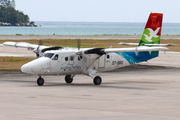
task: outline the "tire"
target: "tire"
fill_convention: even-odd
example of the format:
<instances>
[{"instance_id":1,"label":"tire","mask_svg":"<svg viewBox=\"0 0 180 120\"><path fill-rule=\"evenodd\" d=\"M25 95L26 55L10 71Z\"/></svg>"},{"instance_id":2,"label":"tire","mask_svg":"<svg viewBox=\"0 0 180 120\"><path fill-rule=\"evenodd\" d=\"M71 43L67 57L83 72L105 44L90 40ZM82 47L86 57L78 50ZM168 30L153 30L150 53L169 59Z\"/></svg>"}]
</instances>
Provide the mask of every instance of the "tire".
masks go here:
<instances>
[{"instance_id":1,"label":"tire","mask_svg":"<svg viewBox=\"0 0 180 120\"><path fill-rule=\"evenodd\" d=\"M73 79L72 77L71 79L71 75L66 75L65 78L65 82L68 83L72 83Z\"/></svg>"},{"instance_id":2,"label":"tire","mask_svg":"<svg viewBox=\"0 0 180 120\"><path fill-rule=\"evenodd\" d=\"M37 79L37 83L39 86L43 86L44 82L44 79L43 78L39 78Z\"/></svg>"},{"instance_id":3,"label":"tire","mask_svg":"<svg viewBox=\"0 0 180 120\"><path fill-rule=\"evenodd\" d=\"M101 77L100 76L96 76L93 81L95 85L100 85L102 81Z\"/></svg>"}]
</instances>

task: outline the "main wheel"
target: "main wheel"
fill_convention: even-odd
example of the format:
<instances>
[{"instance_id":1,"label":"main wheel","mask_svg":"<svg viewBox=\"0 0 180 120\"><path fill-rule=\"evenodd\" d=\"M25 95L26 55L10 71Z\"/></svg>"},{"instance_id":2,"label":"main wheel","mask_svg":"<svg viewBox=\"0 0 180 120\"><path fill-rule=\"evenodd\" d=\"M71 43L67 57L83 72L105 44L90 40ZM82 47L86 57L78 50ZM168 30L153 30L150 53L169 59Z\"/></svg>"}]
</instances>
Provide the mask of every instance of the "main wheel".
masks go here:
<instances>
[{"instance_id":1,"label":"main wheel","mask_svg":"<svg viewBox=\"0 0 180 120\"><path fill-rule=\"evenodd\" d=\"M101 77L100 76L96 76L93 81L95 85L100 85L102 81Z\"/></svg>"},{"instance_id":2,"label":"main wheel","mask_svg":"<svg viewBox=\"0 0 180 120\"><path fill-rule=\"evenodd\" d=\"M71 79L71 75L66 75L65 78L66 83L72 83L73 79L72 77Z\"/></svg>"},{"instance_id":3,"label":"main wheel","mask_svg":"<svg viewBox=\"0 0 180 120\"><path fill-rule=\"evenodd\" d=\"M37 83L40 87L41 86L44 84L44 79L40 77L37 79Z\"/></svg>"}]
</instances>

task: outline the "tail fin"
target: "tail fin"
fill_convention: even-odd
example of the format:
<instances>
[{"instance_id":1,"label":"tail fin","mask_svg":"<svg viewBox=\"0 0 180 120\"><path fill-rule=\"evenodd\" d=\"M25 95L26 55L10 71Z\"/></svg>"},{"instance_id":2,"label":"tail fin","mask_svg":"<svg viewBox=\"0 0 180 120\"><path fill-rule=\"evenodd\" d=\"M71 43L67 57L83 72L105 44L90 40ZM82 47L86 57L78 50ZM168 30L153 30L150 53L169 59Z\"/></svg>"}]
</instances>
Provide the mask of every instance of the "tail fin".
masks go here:
<instances>
[{"instance_id":1,"label":"tail fin","mask_svg":"<svg viewBox=\"0 0 180 120\"><path fill-rule=\"evenodd\" d=\"M161 13L151 13L147 22L143 33L140 41L138 46L143 46L143 44L160 44L161 31L162 25L163 14Z\"/></svg>"}]
</instances>

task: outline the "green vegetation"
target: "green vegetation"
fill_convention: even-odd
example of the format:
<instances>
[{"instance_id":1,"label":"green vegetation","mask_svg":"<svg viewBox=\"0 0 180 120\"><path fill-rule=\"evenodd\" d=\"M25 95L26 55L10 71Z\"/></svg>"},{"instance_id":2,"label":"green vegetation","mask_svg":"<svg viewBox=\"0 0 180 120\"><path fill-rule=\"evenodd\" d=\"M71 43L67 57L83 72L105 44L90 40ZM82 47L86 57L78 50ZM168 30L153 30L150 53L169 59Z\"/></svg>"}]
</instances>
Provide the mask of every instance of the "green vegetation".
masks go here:
<instances>
[{"instance_id":1,"label":"green vegetation","mask_svg":"<svg viewBox=\"0 0 180 120\"><path fill-rule=\"evenodd\" d=\"M15 57L0 57L0 70L16 70L20 71L20 69L22 65L35 59L36 58L29 58Z\"/></svg>"},{"instance_id":2,"label":"green vegetation","mask_svg":"<svg viewBox=\"0 0 180 120\"><path fill-rule=\"evenodd\" d=\"M4 22L11 23L11 25L21 24L28 23L29 21L29 16L24 14L24 13L20 11L15 9L15 2L14 0L10 1L12 0L0 0L0 22Z\"/></svg>"},{"instance_id":3,"label":"green vegetation","mask_svg":"<svg viewBox=\"0 0 180 120\"><path fill-rule=\"evenodd\" d=\"M22 34L16 34L16 36L22 36Z\"/></svg>"}]
</instances>

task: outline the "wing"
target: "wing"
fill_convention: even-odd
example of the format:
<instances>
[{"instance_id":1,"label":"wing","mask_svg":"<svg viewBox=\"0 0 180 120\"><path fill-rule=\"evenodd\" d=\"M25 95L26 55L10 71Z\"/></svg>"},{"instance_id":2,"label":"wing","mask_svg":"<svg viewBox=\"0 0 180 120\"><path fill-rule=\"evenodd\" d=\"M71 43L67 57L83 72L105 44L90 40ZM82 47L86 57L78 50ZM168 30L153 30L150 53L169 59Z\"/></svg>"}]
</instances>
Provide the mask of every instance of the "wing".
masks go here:
<instances>
[{"instance_id":1,"label":"wing","mask_svg":"<svg viewBox=\"0 0 180 120\"><path fill-rule=\"evenodd\" d=\"M88 54L95 54L102 55L106 53L121 52L119 53L126 52L135 52L137 56L139 52L141 52L145 51L150 53L150 55L152 51L158 51L162 50L160 51L165 51L169 49L165 47L153 47L143 46L139 46L141 47L126 48L110 48L106 49L100 48L95 48L87 50L83 53Z\"/></svg>"},{"instance_id":2,"label":"wing","mask_svg":"<svg viewBox=\"0 0 180 120\"><path fill-rule=\"evenodd\" d=\"M4 42L3 45L8 46L16 47L27 48L32 50L37 49L39 45L32 44L25 42Z\"/></svg>"},{"instance_id":3,"label":"wing","mask_svg":"<svg viewBox=\"0 0 180 120\"><path fill-rule=\"evenodd\" d=\"M135 53L146 51L150 52L155 51L161 51L159 50L164 51L168 50L168 48L164 47L148 47L144 46L142 47L128 48L118 48L104 49L103 52L108 53L117 52L121 52L119 53L124 52L137 52Z\"/></svg>"},{"instance_id":4,"label":"wing","mask_svg":"<svg viewBox=\"0 0 180 120\"><path fill-rule=\"evenodd\" d=\"M3 45L8 46L16 47L19 48L17 47L26 48L30 50L33 50L34 54L35 52L37 57L41 57L45 51L54 50L59 50L64 48L62 47L47 46L39 45L27 43L28 42L4 42Z\"/></svg>"}]
</instances>

